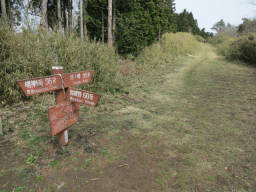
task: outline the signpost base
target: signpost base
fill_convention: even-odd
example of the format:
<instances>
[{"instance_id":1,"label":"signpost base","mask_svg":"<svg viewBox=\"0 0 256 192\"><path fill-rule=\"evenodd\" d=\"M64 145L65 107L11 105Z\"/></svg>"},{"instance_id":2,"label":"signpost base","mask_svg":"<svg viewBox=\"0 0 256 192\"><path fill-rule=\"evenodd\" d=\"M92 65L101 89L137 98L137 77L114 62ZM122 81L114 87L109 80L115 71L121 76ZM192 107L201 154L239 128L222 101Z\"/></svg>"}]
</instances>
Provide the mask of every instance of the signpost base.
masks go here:
<instances>
[{"instance_id":1,"label":"signpost base","mask_svg":"<svg viewBox=\"0 0 256 192\"><path fill-rule=\"evenodd\" d=\"M90 106L96 106L99 101L100 96L94 93L77 89L72 88L71 86L76 86L90 83L91 79L92 79L93 71L85 71L68 73L64 73L64 70L62 66L53 66L52 69L53 75L51 76L34 78L25 80L18 81L19 85L27 97L28 96L54 91L55 105L48 108L48 114L50 123L51 131L52 136L59 135L59 145L63 146L68 144L68 132L67 128L79 120L79 104L84 104ZM0 118L0 135L2 134L1 117Z\"/></svg>"},{"instance_id":2,"label":"signpost base","mask_svg":"<svg viewBox=\"0 0 256 192\"><path fill-rule=\"evenodd\" d=\"M62 132L58 135L58 140L60 145L63 146L67 145L68 143L68 130L66 130Z\"/></svg>"}]
</instances>

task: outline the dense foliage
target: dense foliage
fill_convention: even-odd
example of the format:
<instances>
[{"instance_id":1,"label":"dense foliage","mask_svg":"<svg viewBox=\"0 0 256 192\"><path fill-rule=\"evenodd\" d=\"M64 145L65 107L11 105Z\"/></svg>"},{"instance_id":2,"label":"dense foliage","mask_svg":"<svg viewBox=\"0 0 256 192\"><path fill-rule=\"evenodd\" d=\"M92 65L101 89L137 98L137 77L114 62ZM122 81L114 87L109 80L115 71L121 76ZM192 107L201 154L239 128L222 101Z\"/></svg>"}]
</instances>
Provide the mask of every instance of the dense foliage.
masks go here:
<instances>
[{"instance_id":1,"label":"dense foliage","mask_svg":"<svg viewBox=\"0 0 256 192\"><path fill-rule=\"evenodd\" d=\"M179 14L175 12L175 4L174 0L120 0L113 0L113 31L114 45L120 54L129 54L138 55L143 48L150 45L158 40L159 41L162 35L167 32L189 32L201 36L206 39L212 35L211 33L205 32L205 28L201 30L198 26L197 22L192 13L185 10ZM93 40L105 42L107 41L108 25L108 0L86 0L83 7L83 20L84 25L82 26L88 35L90 40ZM42 0L21 1L17 0L6 0L7 8L7 12L12 14L14 19L9 18L9 22L17 25L21 21L20 14L27 20L35 15L39 17L42 9L41 4ZM80 17L78 13L74 11L74 6L80 9L79 5L79 1L67 0L61 0L60 3L61 21L62 29L66 32L71 33L72 30L80 32L80 25L79 23ZM47 0L47 25L49 29L54 30L58 29L57 0ZM76 27L72 27L76 22Z\"/></svg>"},{"instance_id":2,"label":"dense foliage","mask_svg":"<svg viewBox=\"0 0 256 192\"><path fill-rule=\"evenodd\" d=\"M165 1L159 0L139 0L135 1L119 0L115 0L113 6L115 15L113 19L116 21L116 28L114 32L116 48L120 54L132 54L136 55L145 47L160 39L163 34L167 32L190 32L201 36L205 39L213 35L205 31L205 29L200 30L198 26L197 22L194 18L192 13L185 10L179 14L175 13L175 7L174 0L169 0ZM106 41L107 31L107 0L89 0L87 8L87 18L88 22L87 24L90 38L102 41Z\"/></svg>"},{"instance_id":3,"label":"dense foliage","mask_svg":"<svg viewBox=\"0 0 256 192\"><path fill-rule=\"evenodd\" d=\"M256 66L256 35L252 34L249 35L241 37L231 43L225 56L229 59L236 60L240 60L252 65Z\"/></svg>"},{"instance_id":4,"label":"dense foliage","mask_svg":"<svg viewBox=\"0 0 256 192\"><path fill-rule=\"evenodd\" d=\"M36 33L29 31L24 31L23 33L17 34L6 28L0 28L0 98L1 104L16 102L25 97L19 88L16 81L21 79L49 75L51 74L51 66L61 64L64 68L66 72L79 71L87 69L95 70L93 82L89 86L97 89L97 92L114 92L118 89L120 89L116 74L118 63L119 62L118 57L113 50L102 44L92 42L90 43L81 42L79 38L73 35L67 36L62 36L55 33L47 34L43 32Z\"/></svg>"},{"instance_id":5,"label":"dense foliage","mask_svg":"<svg viewBox=\"0 0 256 192\"><path fill-rule=\"evenodd\" d=\"M217 52L225 57L230 60L239 60L252 65L256 65L256 54L255 56L256 50L256 20L254 19L248 19L244 18L242 24L241 24L237 27L232 26L229 24L224 24L226 23L222 20L221 20L214 25L213 28L217 33L212 39L211 37L210 43L217 47Z\"/></svg>"},{"instance_id":6,"label":"dense foliage","mask_svg":"<svg viewBox=\"0 0 256 192\"><path fill-rule=\"evenodd\" d=\"M243 21L243 23L238 26L238 33L241 35L248 35L250 33L256 33L256 19L252 19L244 18Z\"/></svg>"},{"instance_id":7,"label":"dense foliage","mask_svg":"<svg viewBox=\"0 0 256 192\"><path fill-rule=\"evenodd\" d=\"M28 30L18 34L2 26L0 29L0 97L1 104L9 104L26 98L18 86L16 81L22 79L34 77L51 75L51 67L60 63L64 66L66 72L78 71L87 69L91 69L95 71L93 81L86 89L97 89L97 93L104 92L108 92L113 93L122 90L122 81L120 81L120 76L118 72L123 62L113 49L109 49L105 44L93 42L84 42L74 35L64 36L54 33L46 33L41 31L36 33ZM166 64L166 61L172 61L179 56L195 53L198 43L192 35L187 33L177 33L175 34L163 34L160 44L156 43L144 49L138 57L133 61L127 59L126 63L131 63L135 70L138 68L143 71L152 69L160 65Z\"/></svg>"}]
</instances>

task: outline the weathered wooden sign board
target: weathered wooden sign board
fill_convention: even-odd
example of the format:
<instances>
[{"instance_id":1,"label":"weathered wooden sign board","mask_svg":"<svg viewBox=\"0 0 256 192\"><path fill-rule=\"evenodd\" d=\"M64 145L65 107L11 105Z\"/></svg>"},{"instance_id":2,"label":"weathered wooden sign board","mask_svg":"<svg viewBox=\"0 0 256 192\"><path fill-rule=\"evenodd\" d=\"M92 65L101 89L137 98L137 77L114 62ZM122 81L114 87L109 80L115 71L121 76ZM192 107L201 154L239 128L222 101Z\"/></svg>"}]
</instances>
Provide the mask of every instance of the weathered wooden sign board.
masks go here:
<instances>
[{"instance_id":1,"label":"weathered wooden sign board","mask_svg":"<svg viewBox=\"0 0 256 192\"><path fill-rule=\"evenodd\" d=\"M68 135L67 128L78 121L79 121L79 104L83 104L89 106L96 106L100 99L100 96L94 93L86 91L73 88L71 87L83 84L87 84L91 82L93 71L86 71L70 73L64 73L63 66L53 66L52 69L54 75L45 77L34 78L25 80L18 81L19 85L27 97L28 96L54 91L56 92L55 97L56 105L49 107L48 111L49 121L51 129L51 136L59 135L59 145L66 145L68 142Z\"/></svg>"}]
</instances>

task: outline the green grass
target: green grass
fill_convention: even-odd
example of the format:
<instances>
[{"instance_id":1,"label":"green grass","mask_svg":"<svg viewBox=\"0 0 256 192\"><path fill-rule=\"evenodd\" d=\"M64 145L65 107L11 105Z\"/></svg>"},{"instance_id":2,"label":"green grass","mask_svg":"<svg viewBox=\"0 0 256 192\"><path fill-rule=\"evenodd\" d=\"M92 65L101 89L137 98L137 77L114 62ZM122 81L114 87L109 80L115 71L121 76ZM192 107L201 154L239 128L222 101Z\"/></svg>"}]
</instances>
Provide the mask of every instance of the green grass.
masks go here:
<instances>
[{"instance_id":1,"label":"green grass","mask_svg":"<svg viewBox=\"0 0 256 192\"><path fill-rule=\"evenodd\" d=\"M80 112L81 121L70 128L70 144L62 149L57 148L55 139L47 137L50 128L43 124L44 129L40 126L30 127L30 123L14 130L12 140L17 146L21 143L25 148L14 147L9 156L13 158L22 159L21 163L28 162L15 172L30 174L28 167L33 166L39 175L25 181L16 178L16 182L22 182L11 186L24 186L28 190L33 188L47 191L56 190L55 184L65 183L63 189L70 191L78 191L85 188L89 191L173 191L177 192L190 191L255 191L256 176L255 149L255 115L256 111L255 102L256 98L255 69L247 66L230 63L217 56L209 45L201 45L200 52L186 57L174 60L167 60L156 68L135 76L129 74L126 78L128 94L104 95L104 102L95 109L86 109L82 106ZM13 169L5 167L0 176L5 179L12 173ZM29 121L39 122L44 120L44 116L37 113ZM15 189L6 184L8 189ZM35 145L39 148L34 148L30 146ZM17 166L17 162L10 164Z\"/></svg>"}]
</instances>

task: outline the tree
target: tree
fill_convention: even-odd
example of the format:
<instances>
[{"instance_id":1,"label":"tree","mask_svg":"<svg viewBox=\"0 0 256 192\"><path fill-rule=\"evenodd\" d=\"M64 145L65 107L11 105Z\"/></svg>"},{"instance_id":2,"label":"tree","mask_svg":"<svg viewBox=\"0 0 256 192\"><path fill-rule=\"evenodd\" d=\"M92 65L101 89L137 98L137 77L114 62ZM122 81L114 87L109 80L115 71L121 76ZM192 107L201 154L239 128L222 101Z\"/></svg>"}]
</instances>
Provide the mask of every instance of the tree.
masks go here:
<instances>
[{"instance_id":1,"label":"tree","mask_svg":"<svg viewBox=\"0 0 256 192\"><path fill-rule=\"evenodd\" d=\"M5 20L10 26L10 27L15 26L19 26L21 23L21 12L23 1L19 0L1 0L0 8L0 12L1 20Z\"/></svg>"},{"instance_id":2,"label":"tree","mask_svg":"<svg viewBox=\"0 0 256 192\"><path fill-rule=\"evenodd\" d=\"M87 23L87 18L88 14L87 16L87 10L86 12L87 8L88 0L85 0L83 14L83 29L84 35L86 42L88 40L88 36Z\"/></svg>"},{"instance_id":3,"label":"tree","mask_svg":"<svg viewBox=\"0 0 256 192\"><path fill-rule=\"evenodd\" d=\"M116 0L113 0L113 15L112 28L112 32L113 44L115 42L115 38L116 24Z\"/></svg>"},{"instance_id":4,"label":"tree","mask_svg":"<svg viewBox=\"0 0 256 192\"><path fill-rule=\"evenodd\" d=\"M111 47L113 46L113 42L112 31L112 0L108 0L108 46Z\"/></svg>"},{"instance_id":5,"label":"tree","mask_svg":"<svg viewBox=\"0 0 256 192\"><path fill-rule=\"evenodd\" d=\"M5 0L1 0L1 16L4 21L8 20L7 19L6 5L6 1Z\"/></svg>"},{"instance_id":6,"label":"tree","mask_svg":"<svg viewBox=\"0 0 256 192\"><path fill-rule=\"evenodd\" d=\"M215 24L213 26L211 29L215 30L217 33L223 29L224 27L225 29L225 23L223 19L222 19Z\"/></svg>"},{"instance_id":7,"label":"tree","mask_svg":"<svg viewBox=\"0 0 256 192\"><path fill-rule=\"evenodd\" d=\"M58 22L58 29L61 30L62 26L61 10L61 5L60 0L57 0L57 8Z\"/></svg>"},{"instance_id":8,"label":"tree","mask_svg":"<svg viewBox=\"0 0 256 192\"><path fill-rule=\"evenodd\" d=\"M82 40L84 36L83 27L84 27L83 24L83 0L80 0L80 36Z\"/></svg>"},{"instance_id":9,"label":"tree","mask_svg":"<svg viewBox=\"0 0 256 192\"><path fill-rule=\"evenodd\" d=\"M47 30L48 28L47 13L47 6L48 0L42 0L41 5L41 15L40 26Z\"/></svg>"},{"instance_id":10,"label":"tree","mask_svg":"<svg viewBox=\"0 0 256 192\"><path fill-rule=\"evenodd\" d=\"M69 29L68 27L68 32L71 33L73 24L72 21L73 23L72 19L73 15L72 13L73 7L72 5L73 1L72 0L68 0L68 10L67 8L68 12L68 23Z\"/></svg>"},{"instance_id":11,"label":"tree","mask_svg":"<svg viewBox=\"0 0 256 192\"><path fill-rule=\"evenodd\" d=\"M253 19L243 18L243 23L238 26L238 33L241 35L245 35L251 33L256 33L256 19Z\"/></svg>"}]
</instances>

